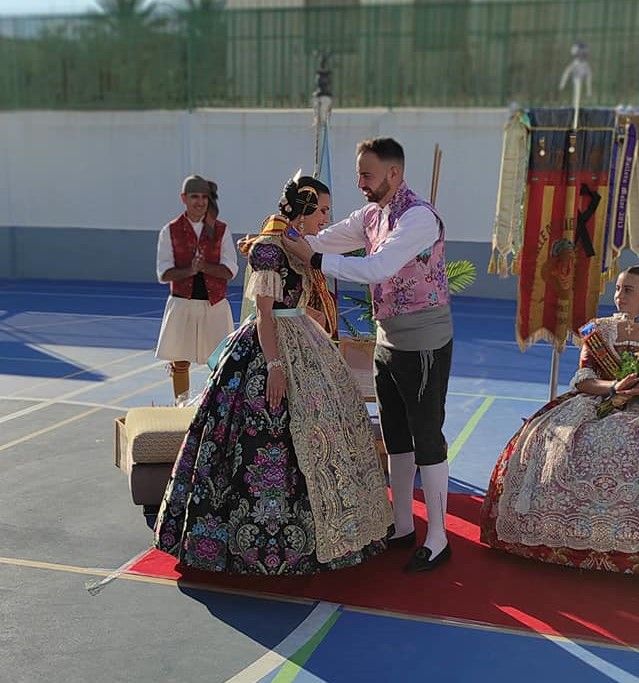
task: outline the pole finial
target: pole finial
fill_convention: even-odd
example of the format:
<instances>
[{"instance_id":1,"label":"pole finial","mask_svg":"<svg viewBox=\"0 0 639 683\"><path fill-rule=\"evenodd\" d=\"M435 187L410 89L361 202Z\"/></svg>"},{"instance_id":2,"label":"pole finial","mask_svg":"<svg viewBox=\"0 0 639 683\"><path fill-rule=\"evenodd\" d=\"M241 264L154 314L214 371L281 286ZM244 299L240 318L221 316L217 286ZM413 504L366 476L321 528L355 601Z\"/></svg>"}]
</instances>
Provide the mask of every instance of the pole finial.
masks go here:
<instances>
[{"instance_id":1,"label":"pole finial","mask_svg":"<svg viewBox=\"0 0 639 683\"><path fill-rule=\"evenodd\" d=\"M332 97L331 88L331 71L328 67L328 62L331 56L331 52L318 52L319 60L319 64L316 72L316 76L315 80L316 84L316 89L313 93L313 97L321 97L323 96Z\"/></svg>"},{"instance_id":2,"label":"pole finial","mask_svg":"<svg viewBox=\"0 0 639 683\"><path fill-rule=\"evenodd\" d=\"M580 41L576 41L571 47L571 54L573 59L563 72L560 80L559 89L563 90L567 83L570 77L573 83L573 87L580 89L585 82L587 96L591 96L591 86L592 74L590 66L588 62L589 50L588 46Z\"/></svg>"}]
</instances>

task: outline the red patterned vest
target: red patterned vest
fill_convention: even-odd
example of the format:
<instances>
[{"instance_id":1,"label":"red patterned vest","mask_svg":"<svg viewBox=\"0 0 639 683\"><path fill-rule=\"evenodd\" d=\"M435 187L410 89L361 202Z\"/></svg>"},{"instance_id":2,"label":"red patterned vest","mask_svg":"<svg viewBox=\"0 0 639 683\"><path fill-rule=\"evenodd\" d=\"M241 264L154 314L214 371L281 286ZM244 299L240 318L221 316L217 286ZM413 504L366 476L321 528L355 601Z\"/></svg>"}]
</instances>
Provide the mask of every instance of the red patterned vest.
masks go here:
<instances>
[{"instance_id":1,"label":"red patterned vest","mask_svg":"<svg viewBox=\"0 0 639 683\"><path fill-rule=\"evenodd\" d=\"M213 228L213 234L203 226L199 240L185 213L170 222L169 227L175 265L176 268L185 268L190 266L198 248L208 263L216 264L220 263L222 239L227 225L217 219ZM209 275L204 273L204 278L210 304L214 304L225 298L227 293L227 280ZM171 282L170 287L171 294L179 297L192 299L194 276Z\"/></svg>"}]
</instances>

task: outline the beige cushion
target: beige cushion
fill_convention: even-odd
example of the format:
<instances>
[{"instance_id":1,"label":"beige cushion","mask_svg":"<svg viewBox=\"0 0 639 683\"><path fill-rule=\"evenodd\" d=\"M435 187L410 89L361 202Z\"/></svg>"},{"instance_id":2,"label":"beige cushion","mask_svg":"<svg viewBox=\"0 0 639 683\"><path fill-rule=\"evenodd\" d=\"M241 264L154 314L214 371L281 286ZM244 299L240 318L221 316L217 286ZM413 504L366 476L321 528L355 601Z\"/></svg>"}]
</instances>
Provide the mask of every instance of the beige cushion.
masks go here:
<instances>
[{"instance_id":1,"label":"beige cushion","mask_svg":"<svg viewBox=\"0 0 639 683\"><path fill-rule=\"evenodd\" d=\"M173 463L178 454L186 432L195 413L196 407L144 407L130 409L127 413L125 423L127 437L128 463Z\"/></svg>"}]
</instances>

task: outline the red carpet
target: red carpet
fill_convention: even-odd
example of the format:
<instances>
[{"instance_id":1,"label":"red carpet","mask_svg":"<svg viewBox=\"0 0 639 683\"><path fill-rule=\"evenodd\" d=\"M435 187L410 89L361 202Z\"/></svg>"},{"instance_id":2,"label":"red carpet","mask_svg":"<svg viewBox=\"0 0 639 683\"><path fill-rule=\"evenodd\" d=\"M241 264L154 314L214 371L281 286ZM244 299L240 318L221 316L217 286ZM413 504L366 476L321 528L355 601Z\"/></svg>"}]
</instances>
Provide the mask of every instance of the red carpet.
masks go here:
<instances>
[{"instance_id":1,"label":"red carpet","mask_svg":"<svg viewBox=\"0 0 639 683\"><path fill-rule=\"evenodd\" d=\"M449 503L448 527L453 555L451 561L430 574L406 574L401 570L411 553L411 549L391 550L359 567L308 577L251 577L220 575L178 567L175 558L156 550L151 550L130 569L129 573L180 580L223 588L324 600L353 606L392 611L422 616L446 617L547 634L582 638L610 643L639 646L639 582L636 577L598 572L583 571L529 561L490 549L480 543L477 522L482 498L453 493ZM419 539L425 536L424 503L415 500Z\"/></svg>"}]
</instances>

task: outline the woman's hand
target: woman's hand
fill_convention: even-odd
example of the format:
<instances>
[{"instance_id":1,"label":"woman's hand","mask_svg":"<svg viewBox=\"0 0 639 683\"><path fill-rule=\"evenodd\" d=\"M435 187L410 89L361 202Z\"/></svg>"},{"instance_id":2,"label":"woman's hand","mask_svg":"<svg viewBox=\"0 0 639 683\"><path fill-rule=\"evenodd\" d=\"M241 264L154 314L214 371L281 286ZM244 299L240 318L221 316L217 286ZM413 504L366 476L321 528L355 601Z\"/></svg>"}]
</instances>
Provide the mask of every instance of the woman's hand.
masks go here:
<instances>
[{"instance_id":1,"label":"woman's hand","mask_svg":"<svg viewBox=\"0 0 639 683\"><path fill-rule=\"evenodd\" d=\"M245 254L247 253L251 243L255 239L248 234L246 236L236 241L237 248L241 253Z\"/></svg>"},{"instance_id":2,"label":"woman's hand","mask_svg":"<svg viewBox=\"0 0 639 683\"><path fill-rule=\"evenodd\" d=\"M266 388L266 399L269 405L272 410L279 407L283 397L286 395L286 376L283 367L279 366L273 366L268 370L268 374Z\"/></svg>"},{"instance_id":3,"label":"woman's hand","mask_svg":"<svg viewBox=\"0 0 639 683\"><path fill-rule=\"evenodd\" d=\"M636 373L632 373L615 383L615 394L628 397L639 396L639 377Z\"/></svg>"},{"instance_id":4,"label":"woman's hand","mask_svg":"<svg viewBox=\"0 0 639 683\"><path fill-rule=\"evenodd\" d=\"M292 239L285 234L287 233L282 233L281 238L282 246L283 244L285 250L296 257L306 265L309 265L314 252L306 240L302 236Z\"/></svg>"}]
</instances>

